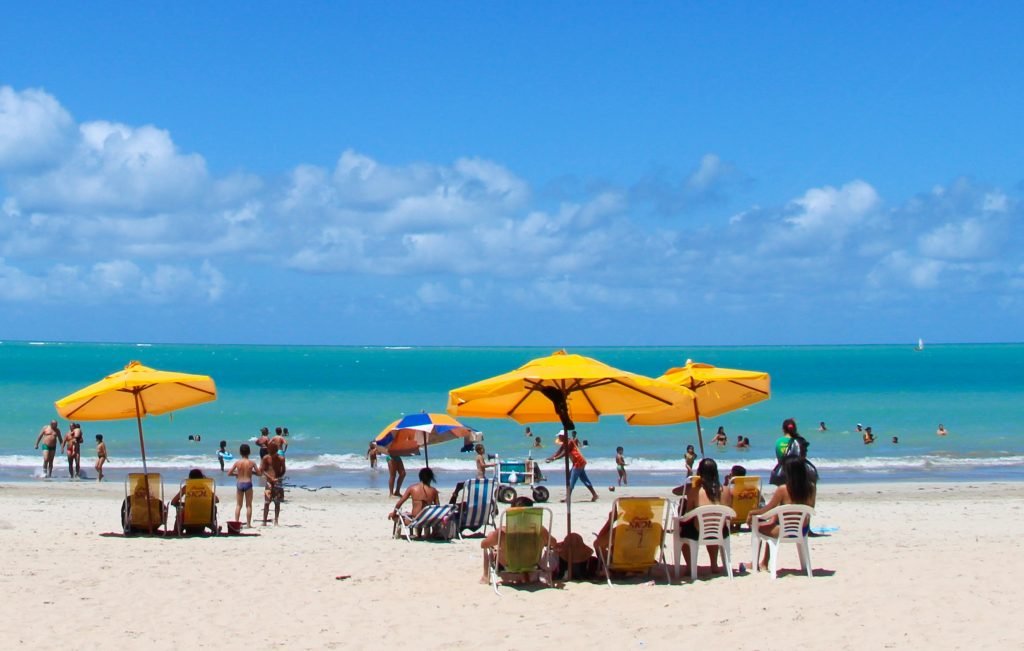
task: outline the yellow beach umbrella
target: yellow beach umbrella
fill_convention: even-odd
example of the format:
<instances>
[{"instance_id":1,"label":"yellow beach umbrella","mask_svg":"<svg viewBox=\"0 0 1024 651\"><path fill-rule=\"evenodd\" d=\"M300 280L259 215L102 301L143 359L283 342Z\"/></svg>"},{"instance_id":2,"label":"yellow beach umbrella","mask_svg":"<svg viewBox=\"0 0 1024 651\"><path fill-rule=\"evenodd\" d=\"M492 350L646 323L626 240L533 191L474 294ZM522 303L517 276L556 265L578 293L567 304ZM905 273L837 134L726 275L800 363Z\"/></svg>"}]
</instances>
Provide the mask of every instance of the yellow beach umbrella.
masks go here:
<instances>
[{"instance_id":1,"label":"yellow beach umbrella","mask_svg":"<svg viewBox=\"0 0 1024 651\"><path fill-rule=\"evenodd\" d=\"M768 399L770 395L770 376L767 372L722 368L687 360L686 366L670 369L657 379L689 389L692 393L692 399L663 409L629 414L626 419L630 425L664 425L694 421L697 425L699 443L702 457L704 453L700 417L714 417Z\"/></svg>"},{"instance_id":2,"label":"yellow beach umbrella","mask_svg":"<svg viewBox=\"0 0 1024 651\"><path fill-rule=\"evenodd\" d=\"M558 405L564 404L571 421L595 422L603 415L622 415L670 408L693 398L688 390L638 374L617 369L589 357L559 351L547 357L535 359L513 371L458 388L450 391L447 412L453 416L494 418L509 417L520 423L561 422L566 430L575 429L572 422L566 423Z\"/></svg>"},{"instance_id":3,"label":"yellow beach umbrella","mask_svg":"<svg viewBox=\"0 0 1024 651\"><path fill-rule=\"evenodd\" d=\"M115 420L133 418L137 420L144 473L148 472L141 419L148 414L157 415L215 400L216 390L213 379L208 376L158 370L147 367L136 361L131 361L124 369L59 400L55 404L58 414L66 419L79 421Z\"/></svg>"},{"instance_id":4,"label":"yellow beach umbrella","mask_svg":"<svg viewBox=\"0 0 1024 651\"><path fill-rule=\"evenodd\" d=\"M612 367L589 357L566 353L563 349L547 357L535 359L513 371L449 391L448 414L459 417L510 418L520 423L561 422L565 433L575 429L574 421L595 422L603 415L623 415L667 408L692 400L692 393L685 388ZM571 532L571 496L569 492L569 457L565 455L567 530Z\"/></svg>"}]
</instances>

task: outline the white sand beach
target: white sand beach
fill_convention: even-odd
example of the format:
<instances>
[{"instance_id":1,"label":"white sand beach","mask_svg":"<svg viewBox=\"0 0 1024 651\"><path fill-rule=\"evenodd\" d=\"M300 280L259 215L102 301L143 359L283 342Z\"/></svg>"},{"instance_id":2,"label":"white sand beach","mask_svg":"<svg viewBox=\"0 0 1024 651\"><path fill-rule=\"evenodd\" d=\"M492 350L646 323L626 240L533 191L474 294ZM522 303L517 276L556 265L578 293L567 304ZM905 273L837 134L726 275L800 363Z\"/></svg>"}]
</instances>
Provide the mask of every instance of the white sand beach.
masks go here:
<instances>
[{"instance_id":1,"label":"white sand beach","mask_svg":"<svg viewBox=\"0 0 1024 651\"><path fill-rule=\"evenodd\" d=\"M367 490L290 490L280 526L253 528L254 536L177 538L119 537L119 514L123 485L52 481L0 485L0 544L7 552L0 587L7 605L0 626L5 649L183 648L284 648L295 649L413 647L420 649L532 648L673 649L700 646L729 649L812 648L1022 648L1024 634L1013 617L1024 601L1022 550L1024 483L822 485L814 525L839 529L811 541L814 578L789 570L773 582L766 573L708 578L706 553L700 554L701 580L668 585L661 578L652 586L643 578L608 586L603 582L567 584L563 589L502 589L500 597L480 582L481 558L478 539L446 543L394 541L386 515L394 500ZM598 503L574 503L574 528L590 540L618 495L668 495L668 489L605 490ZM750 564L749 534L733 537L733 565ZM235 487L222 485L221 523L230 519ZM564 510L553 493L556 537L564 534ZM779 567L799 569L794 549L786 548Z\"/></svg>"}]
</instances>

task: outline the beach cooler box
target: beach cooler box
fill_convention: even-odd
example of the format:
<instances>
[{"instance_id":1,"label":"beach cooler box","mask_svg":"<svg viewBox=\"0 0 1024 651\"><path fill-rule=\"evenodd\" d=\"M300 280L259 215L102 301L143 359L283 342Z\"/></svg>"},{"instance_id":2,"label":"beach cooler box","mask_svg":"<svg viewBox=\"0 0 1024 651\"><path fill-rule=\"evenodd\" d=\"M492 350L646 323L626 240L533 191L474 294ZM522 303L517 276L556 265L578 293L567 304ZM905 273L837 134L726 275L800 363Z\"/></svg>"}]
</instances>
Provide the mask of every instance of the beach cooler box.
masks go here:
<instances>
[{"instance_id":1,"label":"beach cooler box","mask_svg":"<svg viewBox=\"0 0 1024 651\"><path fill-rule=\"evenodd\" d=\"M549 490L538 483L544 480L538 464L533 459L521 460L511 460L499 459L497 471L499 479L499 485L497 489L497 500L504 503L511 503L517 496L517 487L530 490L532 498L535 503L543 503L549 499Z\"/></svg>"}]
</instances>

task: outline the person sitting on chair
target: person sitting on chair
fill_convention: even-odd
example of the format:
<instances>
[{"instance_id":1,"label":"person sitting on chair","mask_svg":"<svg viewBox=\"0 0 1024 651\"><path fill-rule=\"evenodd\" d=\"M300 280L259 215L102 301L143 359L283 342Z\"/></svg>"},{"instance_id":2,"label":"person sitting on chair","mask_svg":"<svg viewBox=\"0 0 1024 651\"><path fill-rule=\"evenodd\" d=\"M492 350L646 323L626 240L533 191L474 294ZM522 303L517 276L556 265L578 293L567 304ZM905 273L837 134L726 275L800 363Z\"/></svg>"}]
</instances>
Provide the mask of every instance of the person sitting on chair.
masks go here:
<instances>
[{"instance_id":1,"label":"person sitting on chair","mask_svg":"<svg viewBox=\"0 0 1024 651\"><path fill-rule=\"evenodd\" d=\"M439 492L431 485L435 480L433 470L428 467L419 471L419 482L407 488L388 517L392 520L402 516L408 522L413 521L427 506L439 504ZM401 513L400 509L405 502L412 500L412 510L408 513Z\"/></svg>"},{"instance_id":2,"label":"person sitting on chair","mask_svg":"<svg viewBox=\"0 0 1024 651\"><path fill-rule=\"evenodd\" d=\"M170 503L176 509L175 522L175 530L178 530L183 513L184 504L186 500L187 490L188 485L186 481L181 487L178 493L172 498ZM188 480L201 479L206 478L201 469L195 468L189 471ZM185 533L201 533L208 525L194 525L184 527ZM215 503L219 502L219 498L215 494L214 499Z\"/></svg>"},{"instance_id":3,"label":"person sitting on chair","mask_svg":"<svg viewBox=\"0 0 1024 651\"><path fill-rule=\"evenodd\" d=\"M483 574L480 582L485 584L489 582L489 569L494 559L494 555L497 554L498 568L499 572L504 571L506 561L504 544L507 539L504 527L500 529L494 529L482 540L480 545L483 551ZM514 508L522 508L535 506L533 500L523 495L514 499L510 506ZM547 537L549 546L554 547L558 544L545 527L541 527L542 535ZM525 582L530 580L529 573L524 573L519 579ZM498 547L499 534L501 537L503 545Z\"/></svg>"}]
</instances>

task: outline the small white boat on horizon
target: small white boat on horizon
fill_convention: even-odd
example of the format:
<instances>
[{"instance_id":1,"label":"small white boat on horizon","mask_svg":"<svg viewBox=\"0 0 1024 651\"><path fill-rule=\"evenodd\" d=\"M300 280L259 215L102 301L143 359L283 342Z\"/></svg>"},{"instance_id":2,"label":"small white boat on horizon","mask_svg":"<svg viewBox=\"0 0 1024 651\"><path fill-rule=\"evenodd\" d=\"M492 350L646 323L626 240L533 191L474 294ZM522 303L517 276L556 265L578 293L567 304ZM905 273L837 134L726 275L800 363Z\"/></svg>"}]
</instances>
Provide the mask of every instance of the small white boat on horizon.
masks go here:
<instances>
[{"instance_id":1,"label":"small white boat on horizon","mask_svg":"<svg viewBox=\"0 0 1024 651\"><path fill-rule=\"evenodd\" d=\"M922 338L919 338L915 350L919 352L924 350L924 343Z\"/></svg>"}]
</instances>

